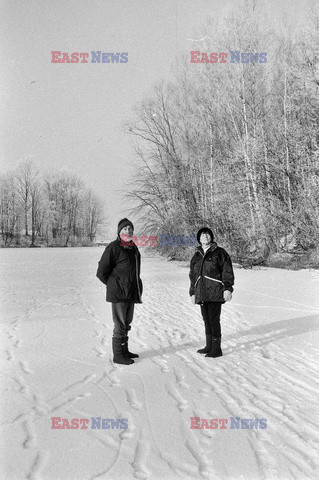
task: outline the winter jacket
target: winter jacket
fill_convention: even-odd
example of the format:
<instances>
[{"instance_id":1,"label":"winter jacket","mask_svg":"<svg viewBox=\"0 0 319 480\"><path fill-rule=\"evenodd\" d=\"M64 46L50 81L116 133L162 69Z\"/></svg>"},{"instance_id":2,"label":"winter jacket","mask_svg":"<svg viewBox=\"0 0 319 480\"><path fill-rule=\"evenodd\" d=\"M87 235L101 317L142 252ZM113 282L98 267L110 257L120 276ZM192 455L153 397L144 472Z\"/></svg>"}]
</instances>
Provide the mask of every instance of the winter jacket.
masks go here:
<instances>
[{"instance_id":1,"label":"winter jacket","mask_svg":"<svg viewBox=\"0 0 319 480\"><path fill-rule=\"evenodd\" d=\"M226 290L233 291L234 280L234 276L231 259L226 251L214 242L205 254L202 247L197 247L194 255L191 260L189 277L191 283L189 292L191 296L195 294L195 304L207 301L224 303L223 292Z\"/></svg>"},{"instance_id":2,"label":"winter jacket","mask_svg":"<svg viewBox=\"0 0 319 480\"><path fill-rule=\"evenodd\" d=\"M106 247L98 265L97 276L106 286L106 301L115 303L122 302L126 302L142 303L141 297L142 295L142 282L140 278L140 254L136 245L132 242L123 245L120 239L118 238Z\"/></svg>"}]
</instances>

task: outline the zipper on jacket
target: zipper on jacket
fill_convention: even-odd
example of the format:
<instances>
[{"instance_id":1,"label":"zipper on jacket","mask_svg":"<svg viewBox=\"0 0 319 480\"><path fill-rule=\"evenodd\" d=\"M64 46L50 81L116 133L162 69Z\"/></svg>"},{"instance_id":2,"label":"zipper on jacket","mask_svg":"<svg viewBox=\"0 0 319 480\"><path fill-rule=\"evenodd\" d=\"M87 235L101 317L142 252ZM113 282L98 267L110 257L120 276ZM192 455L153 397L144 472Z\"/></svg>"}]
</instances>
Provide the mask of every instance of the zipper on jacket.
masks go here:
<instances>
[{"instance_id":1,"label":"zipper on jacket","mask_svg":"<svg viewBox=\"0 0 319 480\"><path fill-rule=\"evenodd\" d=\"M222 284L223 285L225 284L220 280L210 277L205 275L204 277L211 280Z\"/></svg>"},{"instance_id":2,"label":"zipper on jacket","mask_svg":"<svg viewBox=\"0 0 319 480\"><path fill-rule=\"evenodd\" d=\"M211 251L211 247L208 247L210 248L205 251L207 252L202 253L200 249L197 250L202 256L203 257L200 269L201 274L196 281L194 287L195 288L198 282L202 275L203 267L205 259L207 253ZM222 282L219 280L204 276L206 278L210 278L208 279L214 280L221 283L223 285L224 285L223 282ZM217 244L216 247L213 251L217 248Z\"/></svg>"},{"instance_id":3,"label":"zipper on jacket","mask_svg":"<svg viewBox=\"0 0 319 480\"><path fill-rule=\"evenodd\" d=\"M141 303L141 296L139 284L139 277L138 266L137 253L136 255L134 254L135 255L136 271L136 276L138 292L139 300Z\"/></svg>"}]
</instances>

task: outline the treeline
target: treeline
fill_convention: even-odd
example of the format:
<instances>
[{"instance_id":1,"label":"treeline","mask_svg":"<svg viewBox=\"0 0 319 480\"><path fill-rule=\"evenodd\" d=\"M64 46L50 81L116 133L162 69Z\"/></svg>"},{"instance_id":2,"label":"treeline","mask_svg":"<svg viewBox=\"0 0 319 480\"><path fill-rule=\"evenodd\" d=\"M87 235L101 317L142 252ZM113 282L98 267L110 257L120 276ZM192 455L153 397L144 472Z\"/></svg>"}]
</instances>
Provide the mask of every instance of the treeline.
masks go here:
<instances>
[{"instance_id":1,"label":"treeline","mask_svg":"<svg viewBox=\"0 0 319 480\"><path fill-rule=\"evenodd\" d=\"M0 214L1 246L34 246L38 245L57 246L91 245L94 240L98 230L102 225L104 220L102 203L90 190L86 188L82 181L73 174L63 172L41 175L36 165L31 161L26 161L19 165L16 170L0 177Z\"/></svg>"},{"instance_id":2,"label":"treeline","mask_svg":"<svg viewBox=\"0 0 319 480\"><path fill-rule=\"evenodd\" d=\"M174 81L157 84L152 93L136 110L136 119L127 126L127 133L133 136L140 166L130 194L135 203L135 212L139 212L146 232L190 235L203 225L209 225L216 232L219 243L226 245L236 256L247 255L265 258L271 253L288 250L306 251L318 246L319 228L319 20L318 9L311 12L308 25L300 33L291 25L274 26L262 4L256 1L246 1L236 5L233 12L218 24L214 18L207 22L206 31L200 30L197 38L206 40L191 43L190 50L209 53L234 51L255 53L267 52L267 63L190 63L190 55L179 59L172 67L175 74Z\"/></svg>"}]
</instances>

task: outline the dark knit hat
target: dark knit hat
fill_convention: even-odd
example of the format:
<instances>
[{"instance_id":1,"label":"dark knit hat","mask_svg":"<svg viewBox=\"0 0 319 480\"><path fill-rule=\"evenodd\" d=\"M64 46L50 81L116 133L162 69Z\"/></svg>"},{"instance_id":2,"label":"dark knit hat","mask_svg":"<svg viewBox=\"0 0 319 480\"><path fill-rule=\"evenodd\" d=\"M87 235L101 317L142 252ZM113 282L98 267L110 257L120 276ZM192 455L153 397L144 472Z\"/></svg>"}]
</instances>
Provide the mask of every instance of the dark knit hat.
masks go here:
<instances>
[{"instance_id":1,"label":"dark knit hat","mask_svg":"<svg viewBox=\"0 0 319 480\"><path fill-rule=\"evenodd\" d=\"M214 239L214 235L212 231L209 227L204 227L200 229L197 234L197 240L200 245L200 237L202 233L209 233L210 237L211 235L211 240L213 243Z\"/></svg>"},{"instance_id":2,"label":"dark knit hat","mask_svg":"<svg viewBox=\"0 0 319 480\"><path fill-rule=\"evenodd\" d=\"M134 227L132 222L126 218L121 219L118 224L117 234L119 235L122 229L127 226L131 226L134 231Z\"/></svg>"}]
</instances>

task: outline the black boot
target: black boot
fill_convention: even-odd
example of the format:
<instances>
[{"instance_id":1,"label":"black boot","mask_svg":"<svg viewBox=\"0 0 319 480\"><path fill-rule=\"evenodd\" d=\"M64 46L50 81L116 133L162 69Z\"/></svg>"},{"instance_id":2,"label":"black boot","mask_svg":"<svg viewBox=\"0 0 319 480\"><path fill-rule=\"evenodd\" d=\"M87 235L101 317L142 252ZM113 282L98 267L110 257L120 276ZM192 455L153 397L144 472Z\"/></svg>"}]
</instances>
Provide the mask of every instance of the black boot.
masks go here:
<instances>
[{"instance_id":1,"label":"black boot","mask_svg":"<svg viewBox=\"0 0 319 480\"><path fill-rule=\"evenodd\" d=\"M210 352L205 355L205 357L215 357L213 358L219 357L223 355L221 348L221 337L212 337L212 348Z\"/></svg>"},{"instance_id":2,"label":"black boot","mask_svg":"<svg viewBox=\"0 0 319 480\"><path fill-rule=\"evenodd\" d=\"M124 338L119 338L113 337L112 339L113 355L113 362L116 363L126 365L130 365L134 363L134 360L130 359L130 358L125 356L125 343L123 339Z\"/></svg>"},{"instance_id":3,"label":"black boot","mask_svg":"<svg viewBox=\"0 0 319 480\"><path fill-rule=\"evenodd\" d=\"M209 353L211 351L212 347L212 335L206 335L206 346L204 348L197 350L197 353L204 354Z\"/></svg>"},{"instance_id":4,"label":"black boot","mask_svg":"<svg viewBox=\"0 0 319 480\"><path fill-rule=\"evenodd\" d=\"M139 358L139 355L131 352L128 349L128 336L126 336L125 338L124 336L125 345L124 350L124 354L126 357L133 358Z\"/></svg>"}]
</instances>

